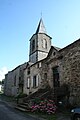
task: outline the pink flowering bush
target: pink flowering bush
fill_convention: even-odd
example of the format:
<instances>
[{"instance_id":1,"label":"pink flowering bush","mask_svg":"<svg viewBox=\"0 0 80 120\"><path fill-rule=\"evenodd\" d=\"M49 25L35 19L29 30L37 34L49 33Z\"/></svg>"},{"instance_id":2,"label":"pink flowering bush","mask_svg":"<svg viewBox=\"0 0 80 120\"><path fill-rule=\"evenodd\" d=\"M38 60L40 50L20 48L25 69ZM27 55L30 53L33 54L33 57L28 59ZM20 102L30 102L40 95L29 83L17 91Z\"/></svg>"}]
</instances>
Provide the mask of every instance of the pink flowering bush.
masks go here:
<instances>
[{"instance_id":1,"label":"pink flowering bush","mask_svg":"<svg viewBox=\"0 0 80 120\"><path fill-rule=\"evenodd\" d=\"M56 112L56 108L57 108L54 101L53 100L49 100L46 99L42 100L41 100L37 103L33 103L35 104L31 106L31 112L40 112L44 113L53 114Z\"/></svg>"}]
</instances>

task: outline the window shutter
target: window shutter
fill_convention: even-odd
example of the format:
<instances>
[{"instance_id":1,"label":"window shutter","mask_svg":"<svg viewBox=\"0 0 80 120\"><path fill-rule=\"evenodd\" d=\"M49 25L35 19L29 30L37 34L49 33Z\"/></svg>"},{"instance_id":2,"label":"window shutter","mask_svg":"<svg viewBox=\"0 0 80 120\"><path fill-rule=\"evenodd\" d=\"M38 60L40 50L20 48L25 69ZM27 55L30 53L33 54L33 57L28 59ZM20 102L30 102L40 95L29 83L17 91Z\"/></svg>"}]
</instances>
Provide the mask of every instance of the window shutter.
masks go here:
<instances>
[{"instance_id":1,"label":"window shutter","mask_svg":"<svg viewBox=\"0 0 80 120\"><path fill-rule=\"evenodd\" d=\"M37 75L36 83L36 87L38 87L39 83L39 75Z\"/></svg>"},{"instance_id":2,"label":"window shutter","mask_svg":"<svg viewBox=\"0 0 80 120\"><path fill-rule=\"evenodd\" d=\"M39 64L39 67L41 67L41 61Z\"/></svg>"},{"instance_id":3,"label":"window shutter","mask_svg":"<svg viewBox=\"0 0 80 120\"><path fill-rule=\"evenodd\" d=\"M28 77L27 81L27 85L28 89L30 86L29 82L30 84L30 79Z\"/></svg>"},{"instance_id":4,"label":"window shutter","mask_svg":"<svg viewBox=\"0 0 80 120\"><path fill-rule=\"evenodd\" d=\"M31 77L31 87L33 87L33 77Z\"/></svg>"}]
</instances>

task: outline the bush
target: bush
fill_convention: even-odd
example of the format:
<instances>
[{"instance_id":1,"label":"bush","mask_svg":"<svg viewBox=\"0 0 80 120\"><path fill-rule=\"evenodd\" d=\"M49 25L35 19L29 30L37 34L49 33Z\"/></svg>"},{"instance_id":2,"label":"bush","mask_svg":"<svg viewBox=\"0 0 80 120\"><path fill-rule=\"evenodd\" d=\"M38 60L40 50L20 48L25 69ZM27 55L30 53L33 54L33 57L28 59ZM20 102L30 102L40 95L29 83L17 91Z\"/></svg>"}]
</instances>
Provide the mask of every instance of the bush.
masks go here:
<instances>
[{"instance_id":1,"label":"bush","mask_svg":"<svg viewBox=\"0 0 80 120\"><path fill-rule=\"evenodd\" d=\"M18 105L19 102L21 97L22 98L27 97L27 95L22 93L20 93L15 97Z\"/></svg>"},{"instance_id":2,"label":"bush","mask_svg":"<svg viewBox=\"0 0 80 120\"><path fill-rule=\"evenodd\" d=\"M31 107L31 112L40 112L44 113L53 114L56 112L56 108L57 108L53 100L42 99L44 100L40 99L42 100L38 100L37 104L35 101L34 103ZM40 101L40 102L39 103L39 101Z\"/></svg>"},{"instance_id":3,"label":"bush","mask_svg":"<svg viewBox=\"0 0 80 120\"><path fill-rule=\"evenodd\" d=\"M23 93L19 93L16 97L17 99L20 98L27 97L27 95Z\"/></svg>"}]
</instances>

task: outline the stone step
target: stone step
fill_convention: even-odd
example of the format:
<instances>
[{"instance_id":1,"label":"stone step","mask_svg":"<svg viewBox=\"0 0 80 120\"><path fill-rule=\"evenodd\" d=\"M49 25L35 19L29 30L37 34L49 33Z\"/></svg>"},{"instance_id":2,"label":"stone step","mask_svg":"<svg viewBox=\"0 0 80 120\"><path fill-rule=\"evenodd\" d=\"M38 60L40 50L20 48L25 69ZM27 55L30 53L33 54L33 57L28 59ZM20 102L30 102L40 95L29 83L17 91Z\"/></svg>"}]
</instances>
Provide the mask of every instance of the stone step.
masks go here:
<instances>
[{"instance_id":1,"label":"stone step","mask_svg":"<svg viewBox=\"0 0 80 120\"><path fill-rule=\"evenodd\" d=\"M27 110L21 107L16 106L15 109L17 109L21 111L26 112Z\"/></svg>"},{"instance_id":2,"label":"stone step","mask_svg":"<svg viewBox=\"0 0 80 120\"><path fill-rule=\"evenodd\" d=\"M22 105L28 106L28 103L26 102L24 103L23 101Z\"/></svg>"},{"instance_id":3,"label":"stone step","mask_svg":"<svg viewBox=\"0 0 80 120\"><path fill-rule=\"evenodd\" d=\"M30 107L30 103L25 102L24 104L24 101L21 105L28 107L26 108Z\"/></svg>"},{"instance_id":4,"label":"stone step","mask_svg":"<svg viewBox=\"0 0 80 120\"><path fill-rule=\"evenodd\" d=\"M19 104L18 107L19 107L27 109L28 107L28 106L21 104Z\"/></svg>"}]
</instances>

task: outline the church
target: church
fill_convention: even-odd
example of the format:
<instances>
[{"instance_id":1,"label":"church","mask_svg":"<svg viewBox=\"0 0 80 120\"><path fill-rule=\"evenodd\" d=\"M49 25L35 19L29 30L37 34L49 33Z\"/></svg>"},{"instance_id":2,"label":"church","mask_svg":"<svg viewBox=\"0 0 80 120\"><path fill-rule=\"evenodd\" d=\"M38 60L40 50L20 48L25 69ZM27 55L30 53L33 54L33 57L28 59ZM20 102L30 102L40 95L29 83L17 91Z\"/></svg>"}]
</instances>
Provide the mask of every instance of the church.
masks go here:
<instances>
[{"instance_id":1,"label":"church","mask_svg":"<svg viewBox=\"0 0 80 120\"><path fill-rule=\"evenodd\" d=\"M43 22L42 18L41 18L38 25L36 32L32 36L30 39L30 46L29 57L29 61L24 63L24 64L18 66L14 69L13 70L8 72L9 73L5 75L5 79L4 90L5 95L11 96L15 96L20 93L26 94L29 95L36 92L37 91L42 88L44 89L45 88L48 86L52 89L54 98L56 96L57 99L65 97L65 98L68 97L70 102L74 104L76 104L74 103L80 104L80 39L79 39L65 47L61 49L57 47L51 45L51 40L52 38L47 34L46 29Z\"/></svg>"}]
</instances>

